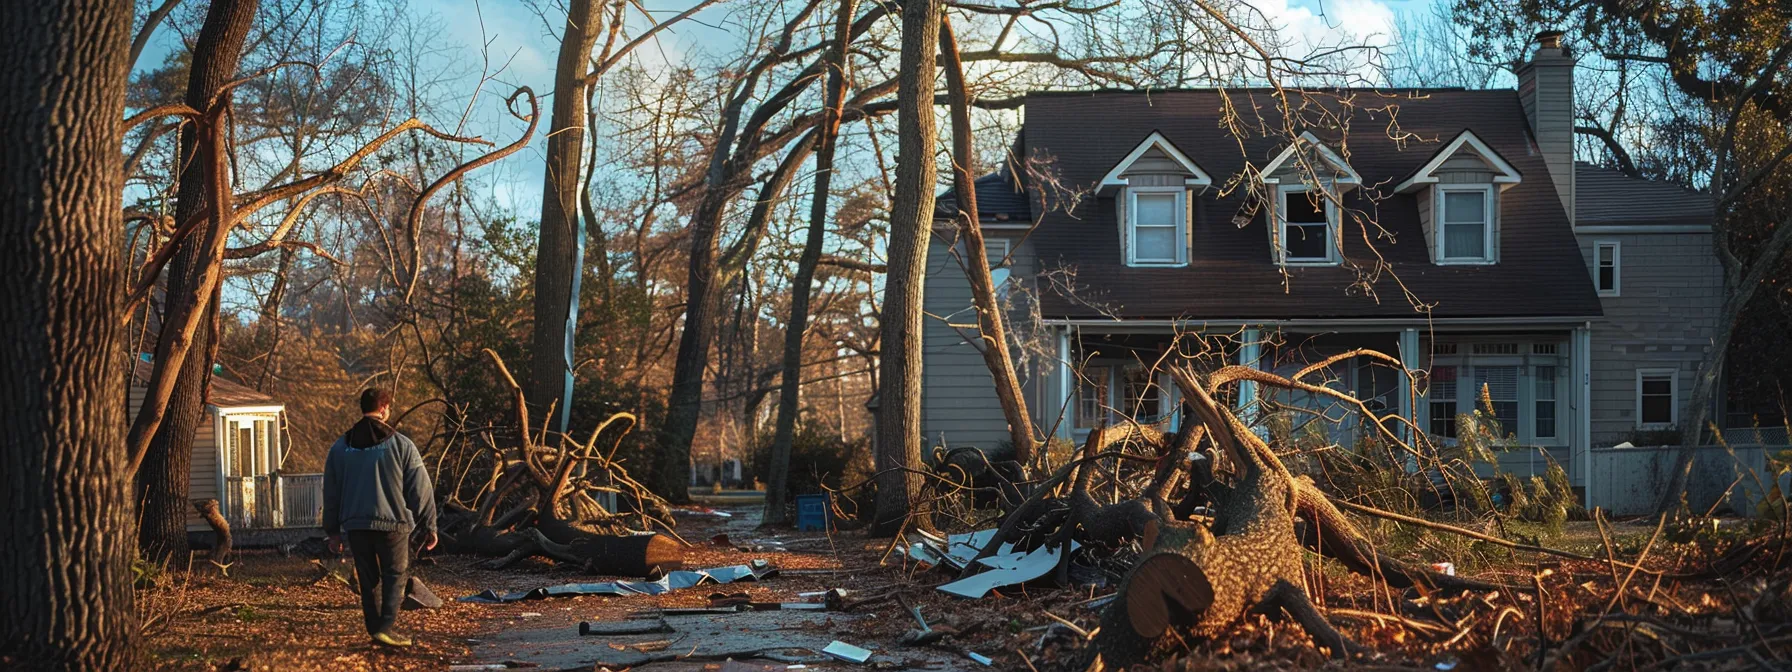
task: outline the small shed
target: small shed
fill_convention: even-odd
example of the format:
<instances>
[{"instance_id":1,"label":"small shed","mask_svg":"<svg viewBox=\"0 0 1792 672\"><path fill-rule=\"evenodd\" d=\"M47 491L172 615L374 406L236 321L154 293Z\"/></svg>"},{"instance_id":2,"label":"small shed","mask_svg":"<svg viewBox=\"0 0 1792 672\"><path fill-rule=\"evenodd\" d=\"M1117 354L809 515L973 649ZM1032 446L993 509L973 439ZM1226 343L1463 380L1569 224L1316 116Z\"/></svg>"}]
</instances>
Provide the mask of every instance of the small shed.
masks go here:
<instances>
[{"instance_id":1,"label":"small shed","mask_svg":"<svg viewBox=\"0 0 1792 672\"><path fill-rule=\"evenodd\" d=\"M268 530L308 531L321 526L322 474L313 473L288 473L281 470L289 451L284 403L271 396L214 374L205 405L205 418L194 436L190 467L189 496L192 500L218 499L221 512L235 533ZM146 356L136 359L129 394L130 415L134 418L147 393L147 386L153 367ZM190 533L210 533L210 526L194 511L188 511L187 527ZM236 534L238 546L256 537Z\"/></svg>"}]
</instances>

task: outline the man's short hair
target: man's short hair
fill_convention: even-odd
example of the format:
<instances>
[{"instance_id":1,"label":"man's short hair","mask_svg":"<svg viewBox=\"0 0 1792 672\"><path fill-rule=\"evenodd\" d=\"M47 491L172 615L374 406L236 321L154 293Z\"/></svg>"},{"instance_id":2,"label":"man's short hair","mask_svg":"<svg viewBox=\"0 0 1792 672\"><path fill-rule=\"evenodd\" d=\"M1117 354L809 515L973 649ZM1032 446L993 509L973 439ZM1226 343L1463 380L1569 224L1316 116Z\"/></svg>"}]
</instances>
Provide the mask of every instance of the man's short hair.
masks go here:
<instances>
[{"instance_id":1,"label":"man's short hair","mask_svg":"<svg viewBox=\"0 0 1792 672\"><path fill-rule=\"evenodd\" d=\"M368 388L360 395L360 406L363 413L372 413L391 405L393 396L390 390L383 388Z\"/></svg>"}]
</instances>

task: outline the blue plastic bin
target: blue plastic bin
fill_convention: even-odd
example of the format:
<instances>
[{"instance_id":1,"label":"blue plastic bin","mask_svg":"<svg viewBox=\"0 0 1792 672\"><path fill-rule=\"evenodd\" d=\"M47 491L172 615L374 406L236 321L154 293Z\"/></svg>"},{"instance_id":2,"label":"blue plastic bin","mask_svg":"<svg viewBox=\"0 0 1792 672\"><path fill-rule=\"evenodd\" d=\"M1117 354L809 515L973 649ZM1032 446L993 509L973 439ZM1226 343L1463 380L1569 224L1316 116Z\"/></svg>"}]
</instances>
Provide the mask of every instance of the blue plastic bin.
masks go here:
<instances>
[{"instance_id":1,"label":"blue plastic bin","mask_svg":"<svg viewBox=\"0 0 1792 672\"><path fill-rule=\"evenodd\" d=\"M806 495L796 495L795 500L797 511L796 527L799 531L812 529L821 530L826 529L828 517L828 496L824 494L810 494Z\"/></svg>"}]
</instances>

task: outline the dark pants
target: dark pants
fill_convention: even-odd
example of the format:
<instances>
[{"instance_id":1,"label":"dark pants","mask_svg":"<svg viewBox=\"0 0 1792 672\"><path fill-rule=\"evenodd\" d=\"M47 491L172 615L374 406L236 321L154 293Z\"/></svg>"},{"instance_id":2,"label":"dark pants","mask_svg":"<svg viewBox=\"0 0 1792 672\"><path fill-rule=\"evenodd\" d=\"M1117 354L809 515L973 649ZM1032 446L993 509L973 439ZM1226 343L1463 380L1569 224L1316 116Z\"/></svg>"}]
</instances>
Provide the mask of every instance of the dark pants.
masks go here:
<instances>
[{"instance_id":1,"label":"dark pants","mask_svg":"<svg viewBox=\"0 0 1792 672\"><path fill-rule=\"evenodd\" d=\"M367 631L370 635L383 631L390 631L395 622L406 592L410 530L406 528L390 532L369 530L349 530L345 535L354 559L357 580Z\"/></svg>"}]
</instances>

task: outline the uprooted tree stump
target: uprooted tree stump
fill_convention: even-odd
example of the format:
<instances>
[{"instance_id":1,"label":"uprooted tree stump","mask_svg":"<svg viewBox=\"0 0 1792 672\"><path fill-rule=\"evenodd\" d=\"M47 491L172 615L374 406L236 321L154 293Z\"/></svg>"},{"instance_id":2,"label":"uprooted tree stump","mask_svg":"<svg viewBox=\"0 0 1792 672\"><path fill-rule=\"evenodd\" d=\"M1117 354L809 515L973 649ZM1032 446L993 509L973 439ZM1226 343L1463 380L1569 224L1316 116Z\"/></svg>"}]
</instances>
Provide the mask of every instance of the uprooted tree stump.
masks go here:
<instances>
[{"instance_id":1,"label":"uprooted tree stump","mask_svg":"<svg viewBox=\"0 0 1792 672\"><path fill-rule=\"evenodd\" d=\"M484 564L489 568L504 568L527 557L541 556L577 566L589 573L646 576L682 567L684 543L672 536L645 531L648 523L658 523L670 533L669 506L630 477L623 468L597 449L597 440L613 425L626 422L615 433L617 442L636 422L632 413L616 413L599 425L583 444L565 436L552 447L531 437L529 415L521 389L497 353L485 350L512 392L518 440L512 445L501 447L489 432L481 435L497 466L469 507L452 502L445 506L439 526L443 550L496 558ZM593 494L603 492L625 494L636 507L633 513L611 513L599 505Z\"/></svg>"}]
</instances>

